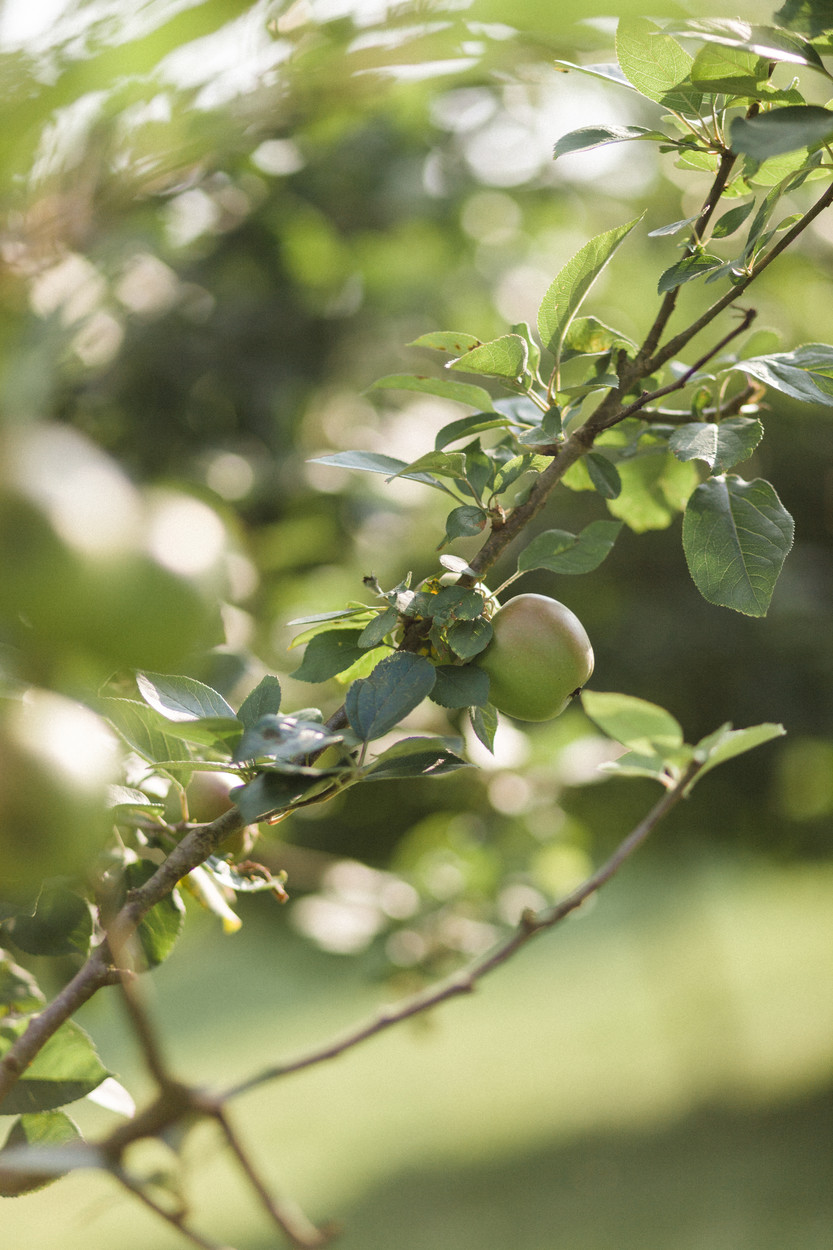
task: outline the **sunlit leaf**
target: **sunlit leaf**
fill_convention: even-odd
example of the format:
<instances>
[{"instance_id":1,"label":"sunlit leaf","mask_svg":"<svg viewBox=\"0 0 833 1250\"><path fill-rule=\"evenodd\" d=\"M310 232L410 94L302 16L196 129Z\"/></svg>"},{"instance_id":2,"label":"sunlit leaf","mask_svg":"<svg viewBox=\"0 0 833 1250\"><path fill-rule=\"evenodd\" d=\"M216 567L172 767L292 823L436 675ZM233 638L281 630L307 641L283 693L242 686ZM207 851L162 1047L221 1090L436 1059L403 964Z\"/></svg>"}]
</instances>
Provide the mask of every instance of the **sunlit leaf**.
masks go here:
<instances>
[{"instance_id":1,"label":"sunlit leaf","mask_svg":"<svg viewBox=\"0 0 833 1250\"><path fill-rule=\"evenodd\" d=\"M572 321L588 292L612 256L625 238L641 219L641 215L624 225L606 232L590 240L567 263L549 287L539 308L537 324L542 343L556 358L560 358L563 342Z\"/></svg>"},{"instance_id":2,"label":"sunlit leaf","mask_svg":"<svg viewBox=\"0 0 833 1250\"><path fill-rule=\"evenodd\" d=\"M833 407L833 347L823 344L808 344L787 353L774 354L740 361L731 368L745 372L768 386L803 402Z\"/></svg>"},{"instance_id":3,"label":"sunlit leaf","mask_svg":"<svg viewBox=\"0 0 833 1250\"><path fill-rule=\"evenodd\" d=\"M447 365L449 369L508 379L520 379L527 368L529 351L527 342L521 335L509 334L468 350L463 356Z\"/></svg>"},{"instance_id":4,"label":"sunlit leaf","mask_svg":"<svg viewBox=\"0 0 833 1250\"><path fill-rule=\"evenodd\" d=\"M677 720L669 712L653 703L629 695L584 690L580 698L586 714L606 735L641 755L663 755L678 750L683 744L683 732Z\"/></svg>"},{"instance_id":5,"label":"sunlit leaf","mask_svg":"<svg viewBox=\"0 0 833 1250\"><path fill-rule=\"evenodd\" d=\"M763 427L758 419L738 417L726 419L720 423L687 423L673 432L669 440L669 446L676 456L683 461L698 459L705 461L715 472L722 473L750 456L763 436Z\"/></svg>"},{"instance_id":6,"label":"sunlit leaf","mask_svg":"<svg viewBox=\"0 0 833 1250\"><path fill-rule=\"evenodd\" d=\"M693 59L672 37L646 18L634 16L622 18L617 26L616 47L619 64L629 80L640 93L667 108L686 114L696 113L701 104L702 93L694 89L688 81Z\"/></svg>"},{"instance_id":7,"label":"sunlit leaf","mask_svg":"<svg viewBox=\"0 0 833 1250\"><path fill-rule=\"evenodd\" d=\"M211 718L235 720L236 716L233 709L219 693L203 683L189 677L171 676L155 673L139 672L136 679L139 689L146 702L171 721L180 722L198 719Z\"/></svg>"},{"instance_id":8,"label":"sunlit leaf","mask_svg":"<svg viewBox=\"0 0 833 1250\"><path fill-rule=\"evenodd\" d=\"M448 379L436 378L414 375L388 375L373 383L371 389L395 389L413 391L445 398L466 404L480 411L487 412L492 410L492 398L484 388L471 384L462 383Z\"/></svg>"}]
</instances>

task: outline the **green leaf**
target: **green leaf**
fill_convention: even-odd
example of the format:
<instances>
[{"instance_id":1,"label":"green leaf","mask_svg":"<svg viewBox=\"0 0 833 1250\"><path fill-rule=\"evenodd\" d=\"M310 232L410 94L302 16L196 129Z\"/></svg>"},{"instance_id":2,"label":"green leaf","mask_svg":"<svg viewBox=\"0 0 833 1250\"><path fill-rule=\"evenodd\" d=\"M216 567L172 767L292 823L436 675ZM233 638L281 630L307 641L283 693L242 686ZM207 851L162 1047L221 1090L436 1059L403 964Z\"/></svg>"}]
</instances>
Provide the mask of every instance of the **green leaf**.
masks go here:
<instances>
[{"instance_id":1,"label":"green leaf","mask_svg":"<svg viewBox=\"0 0 833 1250\"><path fill-rule=\"evenodd\" d=\"M636 533L667 528L683 508L699 480L694 464L683 464L669 453L656 450L628 460L620 461L618 467L622 485L622 493L616 500L608 501L608 509L612 514L625 522Z\"/></svg>"},{"instance_id":2,"label":"green leaf","mask_svg":"<svg viewBox=\"0 0 833 1250\"><path fill-rule=\"evenodd\" d=\"M128 746L144 759L153 763L163 760L177 761L186 764L190 763L190 748L180 735L172 733L165 722L160 722L158 713L147 705L133 700L114 698L106 698L101 701L101 710L115 730Z\"/></svg>"},{"instance_id":3,"label":"green leaf","mask_svg":"<svg viewBox=\"0 0 833 1250\"><path fill-rule=\"evenodd\" d=\"M831 18L829 0L786 0L785 4L773 15L779 27L786 28L814 39L827 32L829 41Z\"/></svg>"},{"instance_id":4,"label":"green leaf","mask_svg":"<svg viewBox=\"0 0 833 1250\"><path fill-rule=\"evenodd\" d=\"M406 345L412 347L423 347L447 353L454 356L458 356L482 345L482 340L470 334L458 332L435 331L422 335Z\"/></svg>"},{"instance_id":5,"label":"green leaf","mask_svg":"<svg viewBox=\"0 0 833 1250\"><path fill-rule=\"evenodd\" d=\"M559 530L546 531L536 536L522 552L518 561L518 572L525 572L537 568L544 568L556 573L573 575L591 572L601 564L612 548L622 528L622 522L601 520L592 522L582 530L578 536Z\"/></svg>"},{"instance_id":6,"label":"green leaf","mask_svg":"<svg viewBox=\"0 0 833 1250\"><path fill-rule=\"evenodd\" d=\"M286 775L273 771L260 772L250 783L230 791L230 797L238 809L245 824L254 824L276 813L287 809L304 796L311 784L308 776Z\"/></svg>"},{"instance_id":7,"label":"green leaf","mask_svg":"<svg viewBox=\"0 0 833 1250\"><path fill-rule=\"evenodd\" d=\"M629 126L597 124L580 128L564 135L555 144L553 154L555 159L571 153L593 149L607 144L639 140L669 142L669 138L661 132L641 126Z\"/></svg>"},{"instance_id":8,"label":"green leaf","mask_svg":"<svg viewBox=\"0 0 833 1250\"><path fill-rule=\"evenodd\" d=\"M1 1115L16 1115L51 1110L86 1096L110 1075L101 1063L89 1036L73 1021L67 1021L50 1037L4 1099L0 1111ZM26 1017L0 1023L0 1058L7 1053L26 1029L29 1022Z\"/></svg>"},{"instance_id":9,"label":"green leaf","mask_svg":"<svg viewBox=\"0 0 833 1250\"><path fill-rule=\"evenodd\" d=\"M458 480L463 479L465 472L465 458L462 452L433 451L425 454L395 473L391 474L388 480L392 480L397 477L413 477L417 474L446 477Z\"/></svg>"},{"instance_id":10,"label":"green leaf","mask_svg":"<svg viewBox=\"0 0 833 1250\"><path fill-rule=\"evenodd\" d=\"M630 751L613 761L608 761L600 765L600 771L610 774L629 777L643 777L666 784L670 774L668 762L664 756L657 754L646 754Z\"/></svg>"},{"instance_id":11,"label":"green leaf","mask_svg":"<svg viewBox=\"0 0 833 1250\"><path fill-rule=\"evenodd\" d=\"M491 624L482 616L472 621L460 620L446 630L446 639L452 651L462 660L469 661L482 652L492 640L493 632ZM443 702L436 694L439 684L431 696L438 702Z\"/></svg>"},{"instance_id":12,"label":"green leaf","mask_svg":"<svg viewBox=\"0 0 833 1250\"><path fill-rule=\"evenodd\" d=\"M377 781L397 779L408 779L421 776L435 777L445 775L471 765L448 746L443 738L412 737L395 744L376 759L364 777L364 781Z\"/></svg>"},{"instance_id":13,"label":"green leaf","mask_svg":"<svg viewBox=\"0 0 833 1250\"><path fill-rule=\"evenodd\" d=\"M644 96L676 112L687 114L697 113L702 100L702 93L692 88L688 78L694 60L670 35L663 32L659 26L643 17L629 17L619 20L616 37L616 48L619 64L630 82Z\"/></svg>"},{"instance_id":14,"label":"green leaf","mask_svg":"<svg viewBox=\"0 0 833 1250\"><path fill-rule=\"evenodd\" d=\"M358 643L363 631L352 629L337 629L318 634L308 642L301 666L290 675L295 679L315 683L326 681L348 668L358 660L364 658L366 651Z\"/></svg>"},{"instance_id":15,"label":"green leaf","mask_svg":"<svg viewBox=\"0 0 833 1250\"><path fill-rule=\"evenodd\" d=\"M201 682L189 677L161 675L157 673L139 672L136 677L138 687L145 701L169 720L177 722L208 718L237 720L235 712L219 693Z\"/></svg>"},{"instance_id":16,"label":"green leaf","mask_svg":"<svg viewBox=\"0 0 833 1250\"><path fill-rule=\"evenodd\" d=\"M444 708L452 709L485 706L488 701L489 687L489 674L475 665L441 665L436 668L436 681L430 695L431 700ZM488 634L491 638L491 626Z\"/></svg>"},{"instance_id":17,"label":"green leaf","mask_svg":"<svg viewBox=\"0 0 833 1250\"><path fill-rule=\"evenodd\" d=\"M459 538L474 536L482 532L488 521L488 515L483 509L472 505L463 505L453 510L446 518L446 529L444 545Z\"/></svg>"},{"instance_id":18,"label":"green leaf","mask_svg":"<svg viewBox=\"0 0 833 1250\"><path fill-rule=\"evenodd\" d=\"M451 443L463 438L494 428L506 428L510 422L504 417L482 414L475 414L450 423L442 428L435 437L435 450L441 450Z\"/></svg>"},{"instance_id":19,"label":"green leaf","mask_svg":"<svg viewBox=\"0 0 833 1250\"><path fill-rule=\"evenodd\" d=\"M664 755L669 752L675 752L683 746L683 732L677 720L666 710L650 702L629 695L584 690L581 696L582 705L587 716L609 737L641 755Z\"/></svg>"},{"instance_id":20,"label":"green leaf","mask_svg":"<svg viewBox=\"0 0 833 1250\"><path fill-rule=\"evenodd\" d=\"M28 954L39 956L56 956L86 954L89 950L94 928L92 909L88 901L69 889L59 880L45 881L38 898L35 913L31 916L18 916L7 924L6 928L16 946Z\"/></svg>"},{"instance_id":21,"label":"green leaf","mask_svg":"<svg viewBox=\"0 0 833 1250\"><path fill-rule=\"evenodd\" d=\"M710 93L754 95L759 84L765 82L769 76L768 61L752 52L716 44L708 44L697 53L691 68L690 78L693 84L700 89Z\"/></svg>"},{"instance_id":22,"label":"green leaf","mask_svg":"<svg viewBox=\"0 0 833 1250\"><path fill-rule=\"evenodd\" d=\"M378 613L374 617L364 628L359 636L358 645L363 649L377 647L395 627L399 618L399 614L394 607L390 607Z\"/></svg>"},{"instance_id":23,"label":"green leaf","mask_svg":"<svg viewBox=\"0 0 833 1250\"><path fill-rule=\"evenodd\" d=\"M692 578L701 594L708 602L758 617L766 614L774 587L793 540L793 521L770 484L760 479L748 482L734 476L717 476L703 483L692 494L683 520L683 545Z\"/></svg>"},{"instance_id":24,"label":"green leaf","mask_svg":"<svg viewBox=\"0 0 833 1250\"><path fill-rule=\"evenodd\" d=\"M589 477L596 491L604 498L608 500L616 499L621 494L622 484L619 473L615 465L606 457L600 453L590 451L586 456L586 465Z\"/></svg>"},{"instance_id":25,"label":"green leaf","mask_svg":"<svg viewBox=\"0 0 833 1250\"><path fill-rule=\"evenodd\" d=\"M522 377L527 368L529 352L527 341L519 334L508 334L469 350L460 358L449 363L449 369L515 380Z\"/></svg>"},{"instance_id":26,"label":"green leaf","mask_svg":"<svg viewBox=\"0 0 833 1250\"><path fill-rule=\"evenodd\" d=\"M757 161L761 161L806 147L812 148L830 141L833 137L833 111L817 106L804 105L779 108L749 119L734 118L730 127L730 141L732 150L746 155Z\"/></svg>"},{"instance_id":27,"label":"green leaf","mask_svg":"<svg viewBox=\"0 0 833 1250\"><path fill-rule=\"evenodd\" d=\"M435 681L435 668L426 658L402 652L388 657L379 664L369 678L358 680L347 691L345 710L351 727L361 740L367 741L380 737L392 729L430 693Z\"/></svg>"},{"instance_id":28,"label":"green leaf","mask_svg":"<svg viewBox=\"0 0 833 1250\"><path fill-rule=\"evenodd\" d=\"M764 723L755 726L734 730L730 724L725 725L699 742L695 748L696 756L706 762L688 787L688 791L711 769L728 760L784 735L786 731L782 724Z\"/></svg>"},{"instance_id":29,"label":"green leaf","mask_svg":"<svg viewBox=\"0 0 833 1250\"><path fill-rule=\"evenodd\" d=\"M806 344L792 352L769 355L740 361L731 368L745 372L768 386L803 402L833 407L833 347L823 344Z\"/></svg>"},{"instance_id":30,"label":"green leaf","mask_svg":"<svg viewBox=\"0 0 833 1250\"><path fill-rule=\"evenodd\" d=\"M360 451L349 451L311 458L310 463L317 463L339 467L382 474L388 479L398 476L417 481L448 493L453 493L429 473L410 470L407 463L396 458L380 454ZM333 620L336 614L330 614Z\"/></svg>"},{"instance_id":31,"label":"green leaf","mask_svg":"<svg viewBox=\"0 0 833 1250\"><path fill-rule=\"evenodd\" d=\"M254 726L261 717L268 714L276 714L280 711L281 699L281 688L277 677L267 673L259 683L246 697L240 707L237 716L246 729Z\"/></svg>"},{"instance_id":32,"label":"green leaf","mask_svg":"<svg viewBox=\"0 0 833 1250\"><path fill-rule=\"evenodd\" d=\"M498 724L498 712L491 704L469 708L469 715L472 728L477 738L489 752L493 754L494 740Z\"/></svg>"},{"instance_id":33,"label":"green leaf","mask_svg":"<svg viewBox=\"0 0 833 1250\"><path fill-rule=\"evenodd\" d=\"M705 461L712 470L722 473L750 456L763 437L763 428L760 421L755 418L728 418L719 424L692 422L680 427L673 432L669 440L669 445L674 454L682 461L697 459Z\"/></svg>"},{"instance_id":34,"label":"green leaf","mask_svg":"<svg viewBox=\"0 0 833 1250\"><path fill-rule=\"evenodd\" d=\"M829 77L821 59L813 47L798 36L777 28L750 24L742 20L711 19L686 22L675 28L672 24L668 29L677 34L753 53L767 60L802 65L819 70Z\"/></svg>"},{"instance_id":35,"label":"green leaf","mask_svg":"<svg viewBox=\"0 0 833 1250\"><path fill-rule=\"evenodd\" d=\"M570 325L564 340L562 359L566 360L579 355L597 355L605 353L615 348L636 349L636 345L628 338L616 330L606 325L595 317L575 318Z\"/></svg>"},{"instance_id":36,"label":"green leaf","mask_svg":"<svg viewBox=\"0 0 833 1250\"><path fill-rule=\"evenodd\" d=\"M64 1111L50 1110L21 1116L14 1124L0 1152L0 1197L12 1197L42 1189L65 1173L49 1170L37 1173L38 1156L26 1148L33 1147L61 1147L73 1142L82 1143L83 1139L77 1125ZM26 1154L31 1159L29 1175L25 1172ZM6 1164L12 1160L17 1166L6 1171Z\"/></svg>"},{"instance_id":37,"label":"green leaf","mask_svg":"<svg viewBox=\"0 0 833 1250\"><path fill-rule=\"evenodd\" d=\"M445 379L440 379L416 375L389 375L371 384L371 389L398 389L430 394L463 403L483 412L492 411L492 398L484 388L478 386Z\"/></svg>"},{"instance_id":38,"label":"green leaf","mask_svg":"<svg viewBox=\"0 0 833 1250\"><path fill-rule=\"evenodd\" d=\"M755 206L755 201L751 200L746 203L739 205L722 215L716 223L712 231L712 238L721 238L728 237L744 223Z\"/></svg>"},{"instance_id":39,"label":"green leaf","mask_svg":"<svg viewBox=\"0 0 833 1250\"><path fill-rule=\"evenodd\" d=\"M660 295L664 294L700 277L712 270L726 264L721 258L698 250L695 254L684 257L662 273L659 280L657 290Z\"/></svg>"},{"instance_id":40,"label":"green leaf","mask_svg":"<svg viewBox=\"0 0 833 1250\"><path fill-rule=\"evenodd\" d=\"M10 1013L23 1014L37 1011L44 1005L45 997L31 973L17 965L5 951L0 950L0 1018Z\"/></svg>"},{"instance_id":41,"label":"green leaf","mask_svg":"<svg viewBox=\"0 0 833 1250\"><path fill-rule=\"evenodd\" d=\"M146 819L149 814L160 814L164 811L165 803L159 799L155 799L140 790L130 787L115 785L107 786L108 807L113 811L114 819L119 820L125 819L133 815L141 814L141 818Z\"/></svg>"},{"instance_id":42,"label":"green leaf","mask_svg":"<svg viewBox=\"0 0 833 1250\"><path fill-rule=\"evenodd\" d=\"M549 287L538 310L538 328L542 343L556 358L560 358L563 342L572 321L588 292L614 253L627 235L641 220L642 215L623 225L590 239L567 263Z\"/></svg>"},{"instance_id":43,"label":"green leaf","mask_svg":"<svg viewBox=\"0 0 833 1250\"><path fill-rule=\"evenodd\" d=\"M614 62L593 64L577 64L561 59L555 59L553 64L557 70L564 73L575 72L621 86L632 92L636 92L636 88L631 84L618 64Z\"/></svg>"},{"instance_id":44,"label":"green leaf","mask_svg":"<svg viewBox=\"0 0 833 1250\"><path fill-rule=\"evenodd\" d=\"M170 955L183 929L185 920L185 907L178 889L174 889L169 895L156 904L145 914L136 932L140 951L138 970L159 966ZM150 860L141 859L136 862L126 865L124 871L124 885L126 890L136 889L145 884L155 873L159 866Z\"/></svg>"},{"instance_id":45,"label":"green leaf","mask_svg":"<svg viewBox=\"0 0 833 1250\"><path fill-rule=\"evenodd\" d=\"M648 232L648 238L672 236L699 220L700 215L698 212L695 216L680 220Z\"/></svg>"},{"instance_id":46,"label":"green leaf","mask_svg":"<svg viewBox=\"0 0 833 1250\"><path fill-rule=\"evenodd\" d=\"M273 760L278 764L288 764L342 741L341 735L332 733L319 724L294 717L266 714L251 728L245 731L235 752L235 761ZM288 767L278 771L291 771Z\"/></svg>"}]
</instances>

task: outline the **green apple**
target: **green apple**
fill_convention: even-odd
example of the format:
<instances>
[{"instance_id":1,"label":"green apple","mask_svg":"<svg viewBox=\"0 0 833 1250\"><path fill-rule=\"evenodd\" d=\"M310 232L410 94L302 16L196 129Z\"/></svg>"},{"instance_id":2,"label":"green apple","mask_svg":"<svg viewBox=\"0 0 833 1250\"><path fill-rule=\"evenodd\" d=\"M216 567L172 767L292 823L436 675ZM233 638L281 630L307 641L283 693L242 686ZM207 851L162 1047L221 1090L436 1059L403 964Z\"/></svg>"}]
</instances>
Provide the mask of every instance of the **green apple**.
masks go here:
<instances>
[{"instance_id":1,"label":"green apple","mask_svg":"<svg viewBox=\"0 0 833 1250\"><path fill-rule=\"evenodd\" d=\"M509 600L492 618L493 640L475 662L490 676L490 702L500 711L521 720L540 721L552 719L565 710L571 699L585 684L593 672L594 660L593 651L585 629L574 613L562 603L541 594L523 594Z\"/></svg>"}]
</instances>

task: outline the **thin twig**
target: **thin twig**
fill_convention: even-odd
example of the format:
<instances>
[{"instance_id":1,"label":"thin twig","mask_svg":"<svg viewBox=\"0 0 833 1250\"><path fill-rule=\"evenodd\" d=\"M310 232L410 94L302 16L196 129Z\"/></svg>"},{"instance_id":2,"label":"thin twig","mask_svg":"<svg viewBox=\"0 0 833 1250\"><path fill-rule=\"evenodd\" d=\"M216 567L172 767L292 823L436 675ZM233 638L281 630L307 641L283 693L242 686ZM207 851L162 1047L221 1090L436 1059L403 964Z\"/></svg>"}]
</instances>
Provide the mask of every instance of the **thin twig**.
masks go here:
<instances>
[{"instance_id":1,"label":"thin twig","mask_svg":"<svg viewBox=\"0 0 833 1250\"><path fill-rule=\"evenodd\" d=\"M341 1037L296 1059L272 1066L227 1090L219 1099L222 1103L270 1082L337 1057L365 1041L406 1020L421 1014L451 999L471 993L482 978L509 959L535 936L556 926L594 894L615 875L628 858L641 846L656 826L684 796L703 764L694 760L676 783L670 787L645 817L619 845L605 863L564 899L536 913L526 913L513 933L462 972L384 1011Z\"/></svg>"},{"instance_id":2,"label":"thin twig","mask_svg":"<svg viewBox=\"0 0 833 1250\"><path fill-rule=\"evenodd\" d=\"M246 1178L273 1222L292 1244L302 1250L313 1250L326 1244L335 1233L334 1229L320 1229L313 1225L298 1206L285 1200L278 1202L269 1192L240 1141L221 1103L221 1099L215 1112L215 1118L220 1126L228 1144Z\"/></svg>"},{"instance_id":3,"label":"thin twig","mask_svg":"<svg viewBox=\"0 0 833 1250\"><path fill-rule=\"evenodd\" d=\"M113 1173L122 1186L143 1203L152 1211L174 1227L178 1232L194 1245L204 1250L235 1250L233 1247L209 1240L185 1224L185 1212L178 1213L169 1211L161 1204L154 1200L139 1183L122 1170L118 1170Z\"/></svg>"}]
</instances>

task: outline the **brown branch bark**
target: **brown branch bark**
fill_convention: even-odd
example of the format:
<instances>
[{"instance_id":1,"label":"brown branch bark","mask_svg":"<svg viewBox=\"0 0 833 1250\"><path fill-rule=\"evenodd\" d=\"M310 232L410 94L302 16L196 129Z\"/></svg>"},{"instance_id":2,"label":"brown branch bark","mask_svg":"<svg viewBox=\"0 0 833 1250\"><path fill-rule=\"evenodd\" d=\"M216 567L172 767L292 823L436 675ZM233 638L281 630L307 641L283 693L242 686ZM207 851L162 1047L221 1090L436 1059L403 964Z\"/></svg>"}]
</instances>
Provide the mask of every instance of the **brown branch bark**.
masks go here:
<instances>
[{"instance_id":1,"label":"brown branch bark","mask_svg":"<svg viewBox=\"0 0 833 1250\"><path fill-rule=\"evenodd\" d=\"M676 783L670 787L639 824L627 835L608 859L578 887L562 900L536 913L525 913L516 929L502 942L462 972L388 1009L339 1038L294 1060L272 1066L224 1092L220 1101L225 1102L262 1085L338 1057L354 1047L402 1022L450 1000L473 992L478 982L489 973L509 960L516 952L541 933L553 928L579 907L613 877L627 860L645 841L654 829L685 795L703 764L694 760Z\"/></svg>"}]
</instances>

